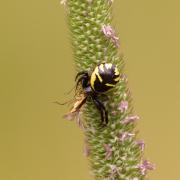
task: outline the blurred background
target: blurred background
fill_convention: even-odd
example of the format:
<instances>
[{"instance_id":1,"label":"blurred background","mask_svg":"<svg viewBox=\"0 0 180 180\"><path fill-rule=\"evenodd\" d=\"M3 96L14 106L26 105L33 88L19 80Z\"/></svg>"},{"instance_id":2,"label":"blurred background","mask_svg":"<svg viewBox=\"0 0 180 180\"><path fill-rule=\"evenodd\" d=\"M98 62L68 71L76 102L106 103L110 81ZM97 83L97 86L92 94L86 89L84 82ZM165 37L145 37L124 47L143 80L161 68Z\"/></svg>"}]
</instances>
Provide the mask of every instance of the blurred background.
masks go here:
<instances>
[{"instance_id":1,"label":"blurred background","mask_svg":"<svg viewBox=\"0 0 180 180\"><path fill-rule=\"evenodd\" d=\"M64 6L60 5L58 0L23 0L7 1L9 0L0 2L0 108L0 179L7 180L92 180L87 161L83 154L84 137L81 131L74 122L70 122L62 119L62 115L68 111L68 107L51 103L56 100L63 102L71 98L73 95L65 95L74 85L75 70L67 24L65 10ZM139 137L145 140L146 144L145 157L156 164L156 170L149 174L150 179L155 180L179 180L180 144L179 140L180 134L180 122L179 118L180 114L180 86L179 82L180 74L180 13L179 9L180 3L178 0L167 1L159 0L143 1L145 0L120 0L114 2L113 8L114 24L120 36L121 44L121 51L123 52L126 64L125 71L128 76L129 84L133 97L135 111L141 118L136 129L140 129Z\"/></svg>"}]
</instances>

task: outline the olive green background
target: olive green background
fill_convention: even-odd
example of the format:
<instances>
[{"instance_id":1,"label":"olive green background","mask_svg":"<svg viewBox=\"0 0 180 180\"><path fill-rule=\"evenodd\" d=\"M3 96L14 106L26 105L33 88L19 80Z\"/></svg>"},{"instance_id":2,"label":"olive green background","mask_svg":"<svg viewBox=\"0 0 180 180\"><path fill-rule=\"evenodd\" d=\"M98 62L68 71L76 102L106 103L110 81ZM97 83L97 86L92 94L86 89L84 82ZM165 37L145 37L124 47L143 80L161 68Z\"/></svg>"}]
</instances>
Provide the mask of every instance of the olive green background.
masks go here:
<instances>
[{"instance_id":1,"label":"olive green background","mask_svg":"<svg viewBox=\"0 0 180 180\"><path fill-rule=\"evenodd\" d=\"M74 122L69 122L61 118L69 109L65 106L59 106L52 103L55 99L63 102L71 98L74 95L65 95L74 85L75 68L71 50L70 39L66 22L65 8L59 4L59 0L17 0L11 1L8 0L0 2L0 120L0 180L92 180L89 170L87 158L83 156L83 135L81 131ZM141 118L136 129L140 129L139 137L144 139L146 143L145 157L156 164L156 170L149 174L150 179L155 180L179 180L180 162L180 109L180 85L179 81L180 75L180 13L179 9L180 5L180 1L176 0L167 1L161 0L151 0L147 1L141 0L115 0L113 13L114 19L114 24L120 36L121 44L121 50L124 54L126 63L125 71L129 79L129 86L132 92L135 111Z\"/></svg>"}]
</instances>

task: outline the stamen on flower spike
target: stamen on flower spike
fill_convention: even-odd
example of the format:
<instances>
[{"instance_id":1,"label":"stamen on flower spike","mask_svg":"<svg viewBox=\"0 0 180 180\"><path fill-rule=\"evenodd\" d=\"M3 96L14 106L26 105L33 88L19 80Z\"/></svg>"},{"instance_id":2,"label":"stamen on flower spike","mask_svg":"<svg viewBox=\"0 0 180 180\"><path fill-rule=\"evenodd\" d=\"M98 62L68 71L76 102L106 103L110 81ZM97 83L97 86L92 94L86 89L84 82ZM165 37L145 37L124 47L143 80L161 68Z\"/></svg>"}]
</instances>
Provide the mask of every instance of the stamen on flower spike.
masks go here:
<instances>
[{"instance_id":1,"label":"stamen on flower spike","mask_svg":"<svg viewBox=\"0 0 180 180\"><path fill-rule=\"evenodd\" d=\"M148 169L149 170L154 170L155 169L155 165L146 160L145 160L141 163L143 164L138 165L138 169L139 168L142 175L146 175Z\"/></svg>"},{"instance_id":2,"label":"stamen on flower spike","mask_svg":"<svg viewBox=\"0 0 180 180\"><path fill-rule=\"evenodd\" d=\"M88 145L86 143L84 146L83 152L84 156L88 157L90 154L90 149Z\"/></svg>"},{"instance_id":3,"label":"stamen on flower spike","mask_svg":"<svg viewBox=\"0 0 180 180\"><path fill-rule=\"evenodd\" d=\"M122 100L120 103L120 104L118 108L118 110L120 110L122 112L126 111L128 108L128 101Z\"/></svg>"},{"instance_id":4,"label":"stamen on flower spike","mask_svg":"<svg viewBox=\"0 0 180 180\"><path fill-rule=\"evenodd\" d=\"M104 147L106 154L105 155L105 159L109 159L112 155L112 151L113 152L111 147L109 146L111 145L105 144L104 143Z\"/></svg>"},{"instance_id":5,"label":"stamen on flower spike","mask_svg":"<svg viewBox=\"0 0 180 180\"><path fill-rule=\"evenodd\" d=\"M110 39L115 45L117 47L119 47L119 39L115 34L115 32L110 25L103 25L102 27L102 31L106 37Z\"/></svg>"},{"instance_id":6,"label":"stamen on flower spike","mask_svg":"<svg viewBox=\"0 0 180 180\"><path fill-rule=\"evenodd\" d=\"M71 121L75 119L75 117L79 115L79 111L75 111L77 112L69 113L66 114L62 117L65 119Z\"/></svg>"},{"instance_id":7,"label":"stamen on flower spike","mask_svg":"<svg viewBox=\"0 0 180 180\"><path fill-rule=\"evenodd\" d=\"M139 145L140 148L142 152L143 152L145 148L145 144L143 140L140 140L136 141L136 144Z\"/></svg>"},{"instance_id":8,"label":"stamen on flower spike","mask_svg":"<svg viewBox=\"0 0 180 180\"><path fill-rule=\"evenodd\" d=\"M139 116L135 115L133 116L127 116L123 121L122 119L121 124L127 124L132 122L136 122L134 121L139 120Z\"/></svg>"},{"instance_id":9,"label":"stamen on flower spike","mask_svg":"<svg viewBox=\"0 0 180 180\"><path fill-rule=\"evenodd\" d=\"M111 169L110 176L109 177L113 180L115 180L115 178L118 174L120 177L120 173L118 167L115 165L110 165L110 171Z\"/></svg>"},{"instance_id":10,"label":"stamen on flower spike","mask_svg":"<svg viewBox=\"0 0 180 180\"><path fill-rule=\"evenodd\" d=\"M124 132L120 134L119 137L119 141L123 142L129 138L133 137L134 136L136 135L133 133Z\"/></svg>"}]
</instances>

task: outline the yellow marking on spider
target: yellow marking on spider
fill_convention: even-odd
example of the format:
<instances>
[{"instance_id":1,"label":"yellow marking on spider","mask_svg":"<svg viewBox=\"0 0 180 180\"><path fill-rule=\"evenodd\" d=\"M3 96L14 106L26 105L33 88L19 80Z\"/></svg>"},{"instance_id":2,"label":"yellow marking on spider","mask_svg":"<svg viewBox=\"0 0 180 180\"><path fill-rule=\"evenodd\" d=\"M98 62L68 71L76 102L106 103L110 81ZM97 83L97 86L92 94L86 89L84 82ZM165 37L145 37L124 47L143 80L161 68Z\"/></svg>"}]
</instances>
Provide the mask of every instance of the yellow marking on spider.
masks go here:
<instances>
[{"instance_id":1,"label":"yellow marking on spider","mask_svg":"<svg viewBox=\"0 0 180 180\"><path fill-rule=\"evenodd\" d=\"M106 63L105 66L107 69L111 69L112 65L111 63Z\"/></svg>"},{"instance_id":2,"label":"yellow marking on spider","mask_svg":"<svg viewBox=\"0 0 180 180\"><path fill-rule=\"evenodd\" d=\"M97 66L94 71L98 78L101 83L103 81L99 73L99 70Z\"/></svg>"},{"instance_id":3,"label":"yellow marking on spider","mask_svg":"<svg viewBox=\"0 0 180 180\"><path fill-rule=\"evenodd\" d=\"M118 68L116 66L115 71L115 75L119 75L120 74Z\"/></svg>"},{"instance_id":4,"label":"yellow marking on spider","mask_svg":"<svg viewBox=\"0 0 180 180\"><path fill-rule=\"evenodd\" d=\"M104 71L104 64L101 64L99 67L99 68L103 73Z\"/></svg>"},{"instance_id":5,"label":"yellow marking on spider","mask_svg":"<svg viewBox=\"0 0 180 180\"><path fill-rule=\"evenodd\" d=\"M119 81L120 79L120 77L118 77L113 80L115 81Z\"/></svg>"},{"instance_id":6,"label":"yellow marking on spider","mask_svg":"<svg viewBox=\"0 0 180 180\"><path fill-rule=\"evenodd\" d=\"M107 83L104 85L108 86L113 87L116 85Z\"/></svg>"},{"instance_id":7,"label":"yellow marking on spider","mask_svg":"<svg viewBox=\"0 0 180 180\"><path fill-rule=\"evenodd\" d=\"M95 71L94 71L91 76L90 83L93 89L94 89L94 83L96 79L96 76Z\"/></svg>"}]
</instances>

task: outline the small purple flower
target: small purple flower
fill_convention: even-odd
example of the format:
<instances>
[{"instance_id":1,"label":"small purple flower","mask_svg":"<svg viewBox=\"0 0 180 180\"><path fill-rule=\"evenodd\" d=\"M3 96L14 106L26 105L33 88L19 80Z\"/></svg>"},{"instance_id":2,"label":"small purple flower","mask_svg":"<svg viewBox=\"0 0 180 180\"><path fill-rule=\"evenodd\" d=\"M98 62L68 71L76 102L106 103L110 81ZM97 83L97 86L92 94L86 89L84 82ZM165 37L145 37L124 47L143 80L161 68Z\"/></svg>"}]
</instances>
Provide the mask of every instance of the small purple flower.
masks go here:
<instances>
[{"instance_id":1,"label":"small purple flower","mask_svg":"<svg viewBox=\"0 0 180 180\"><path fill-rule=\"evenodd\" d=\"M154 170L155 169L155 165L146 160L144 160L139 166L138 164L138 168L139 168L142 175L145 175L147 172L147 170Z\"/></svg>"},{"instance_id":2,"label":"small purple flower","mask_svg":"<svg viewBox=\"0 0 180 180\"><path fill-rule=\"evenodd\" d=\"M81 119L81 112L79 112L76 117L76 122L80 128L84 129L84 125Z\"/></svg>"},{"instance_id":3,"label":"small purple flower","mask_svg":"<svg viewBox=\"0 0 180 180\"><path fill-rule=\"evenodd\" d=\"M110 172L111 170L110 174L110 178L113 180L115 180L115 176L119 175L120 177L120 173L118 167L115 165L110 165Z\"/></svg>"},{"instance_id":4,"label":"small purple flower","mask_svg":"<svg viewBox=\"0 0 180 180\"><path fill-rule=\"evenodd\" d=\"M129 138L133 137L134 136L136 135L133 133L124 132L120 134L119 137L119 141L123 142Z\"/></svg>"},{"instance_id":5,"label":"small purple flower","mask_svg":"<svg viewBox=\"0 0 180 180\"><path fill-rule=\"evenodd\" d=\"M128 78L126 74L121 74L120 77L121 80L127 83L128 82Z\"/></svg>"},{"instance_id":6,"label":"small purple flower","mask_svg":"<svg viewBox=\"0 0 180 180\"><path fill-rule=\"evenodd\" d=\"M139 120L139 116L135 115L133 116L127 116L123 121L122 119L121 124L127 124L132 122L136 122L134 121Z\"/></svg>"},{"instance_id":7,"label":"small purple flower","mask_svg":"<svg viewBox=\"0 0 180 180\"><path fill-rule=\"evenodd\" d=\"M137 141L136 142L136 143L140 148L142 152L143 152L145 148L145 144L143 140L139 140Z\"/></svg>"},{"instance_id":8,"label":"small purple flower","mask_svg":"<svg viewBox=\"0 0 180 180\"><path fill-rule=\"evenodd\" d=\"M128 108L128 101L122 100L120 103L120 104L118 108L118 110L120 110L122 112L126 111Z\"/></svg>"},{"instance_id":9,"label":"small purple flower","mask_svg":"<svg viewBox=\"0 0 180 180\"><path fill-rule=\"evenodd\" d=\"M112 155L113 150L112 149L110 146L111 145L105 144L103 145L106 153L105 155L105 159L109 159Z\"/></svg>"},{"instance_id":10,"label":"small purple flower","mask_svg":"<svg viewBox=\"0 0 180 180\"><path fill-rule=\"evenodd\" d=\"M84 124L82 123L81 116L81 112L79 111L75 111L77 112L72 112L68 113L63 116L64 119L71 121L75 119L75 120L77 124L80 128L84 129Z\"/></svg>"},{"instance_id":11,"label":"small purple flower","mask_svg":"<svg viewBox=\"0 0 180 180\"><path fill-rule=\"evenodd\" d=\"M111 26L109 25L103 25L102 28L102 30L105 36L109 38L113 37L115 33Z\"/></svg>"},{"instance_id":12,"label":"small purple flower","mask_svg":"<svg viewBox=\"0 0 180 180\"><path fill-rule=\"evenodd\" d=\"M119 47L119 39L115 34L115 32L110 25L103 25L102 27L102 31L106 37L110 39L115 45L117 47Z\"/></svg>"},{"instance_id":13,"label":"small purple flower","mask_svg":"<svg viewBox=\"0 0 180 180\"><path fill-rule=\"evenodd\" d=\"M86 144L84 146L83 153L87 158L90 154L90 149L88 145Z\"/></svg>"},{"instance_id":14,"label":"small purple flower","mask_svg":"<svg viewBox=\"0 0 180 180\"><path fill-rule=\"evenodd\" d=\"M79 117L79 111L75 112L71 113L71 112L64 115L63 118L70 121L74 120L78 115Z\"/></svg>"},{"instance_id":15,"label":"small purple flower","mask_svg":"<svg viewBox=\"0 0 180 180\"><path fill-rule=\"evenodd\" d=\"M85 138L84 143L83 153L87 158L90 154L90 148L88 142L87 138L86 140Z\"/></svg>"}]
</instances>

